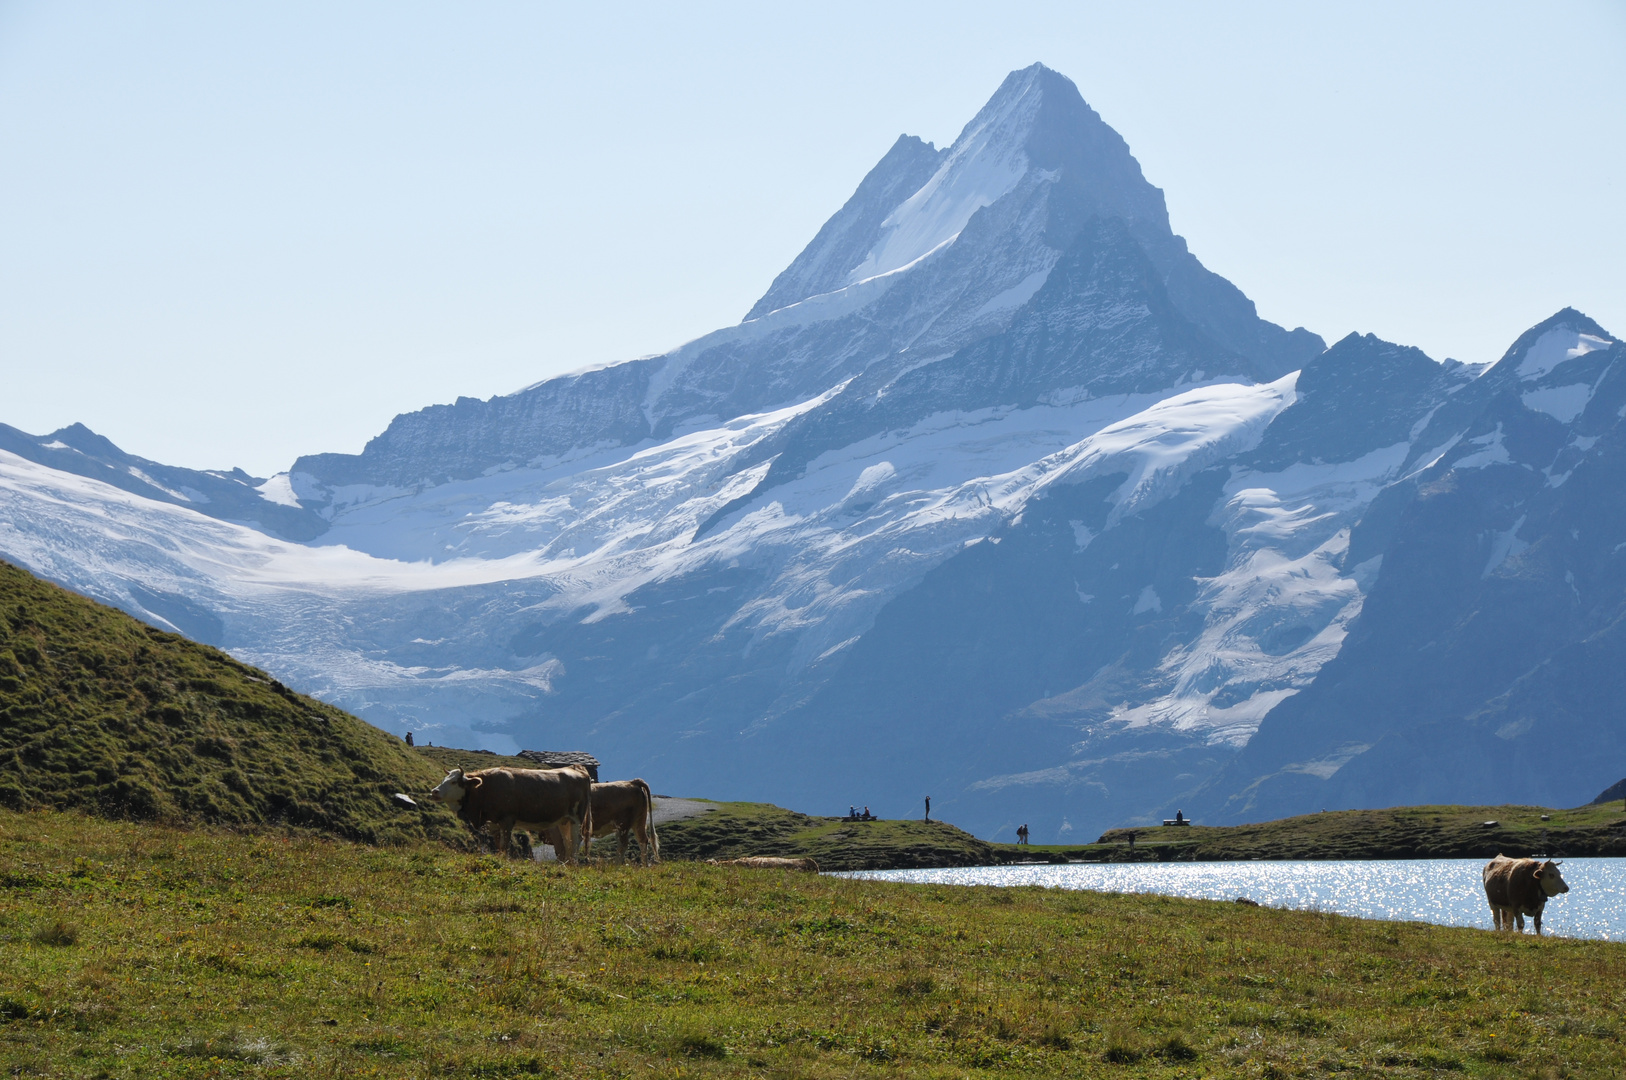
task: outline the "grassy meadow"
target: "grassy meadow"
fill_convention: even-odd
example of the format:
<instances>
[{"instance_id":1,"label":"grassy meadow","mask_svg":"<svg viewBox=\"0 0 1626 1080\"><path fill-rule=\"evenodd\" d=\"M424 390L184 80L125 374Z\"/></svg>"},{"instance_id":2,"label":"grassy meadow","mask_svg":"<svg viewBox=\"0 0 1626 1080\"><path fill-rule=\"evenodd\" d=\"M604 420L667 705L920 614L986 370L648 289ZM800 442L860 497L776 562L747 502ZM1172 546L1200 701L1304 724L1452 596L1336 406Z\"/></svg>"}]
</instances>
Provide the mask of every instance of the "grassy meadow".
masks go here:
<instances>
[{"instance_id":1,"label":"grassy meadow","mask_svg":"<svg viewBox=\"0 0 1626 1080\"><path fill-rule=\"evenodd\" d=\"M1095 845L993 845L996 859L1061 857L1086 861L1216 861L1266 859L1389 859L1490 857L1496 855L1569 857L1626 855L1626 812L1621 800L1566 809L1511 805L1481 806L1447 805L1325 812L1238 826L1139 827L1108 830Z\"/></svg>"},{"instance_id":2,"label":"grassy meadow","mask_svg":"<svg viewBox=\"0 0 1626 1080\"><path fill-rule=\"evenodd\" d=\"M529 864L419 843L377 847L308 835L109 821L58 811L0 812L0 1069L14 1076L151 1077L635 1077L1312 1076L1619 1077L1626 1069L1626 946L1152 897L876 883L673 862L654 868Z\"/></svg>"},{"instance_id":3,"label":"grassy meadow","mask_svg":"<svg viewBox=\"0 0 1626 1080\"><path fill-rule=\"evenodd\" d=\"M824 871L986 865L993 862L992 846L948 823L895 819L851 822L836 818L807 815L768 804L743 802L708 802L708 813L659 826L661 851L666 858L690 859L731 858L748 855L812 856Z\"/></svg>"}]
</instances>

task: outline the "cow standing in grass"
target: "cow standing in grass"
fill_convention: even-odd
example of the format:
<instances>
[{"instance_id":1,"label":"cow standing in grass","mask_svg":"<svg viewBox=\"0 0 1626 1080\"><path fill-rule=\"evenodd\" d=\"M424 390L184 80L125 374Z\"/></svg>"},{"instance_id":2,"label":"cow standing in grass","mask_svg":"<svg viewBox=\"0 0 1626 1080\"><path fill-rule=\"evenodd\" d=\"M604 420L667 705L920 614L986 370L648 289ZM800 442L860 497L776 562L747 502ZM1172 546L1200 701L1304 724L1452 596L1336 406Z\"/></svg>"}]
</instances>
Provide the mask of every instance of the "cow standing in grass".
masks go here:
<instances>
[{"instance_id":1,"label":"cow standing in grass","mask_svg":"<svg viewBox=\"0 0 1626 1080\"><path fill-rule=\"evenodd\" d=\"M591 839L607 836L614 832L617 837L617 862L624 862L630 835L638 840L643 864L647 866L659 861L659 843L653 819L653 796L647 783L641 779L592 784L592 829L585 846L589 850ZM559 852L561 840L555 829L543 834L543 840Z\"/></svg>"},{"instance_id":2,"label":"cow standing in grass","mask_svg":"<svg viewBox=\"0 0 1626 1080\"><path fill-rule=\"evenodd\" d=\"M1533 916L1535 933L1540 936L1543 910L1548 898L1570 891L1568 885L1563 881L1558 864L1550 860L1543 863L1533 859L1512 859L1500 854L1484 867L1483 880L1488 902L1492 909L1496 930L1523 931L1525 915Z\"/></svg>"},{"instance_id":3,"label":"cow standing in grass","mask_svg":"<svg viewBox=\"0 0 1626 1080\"><path fill-rule=\"evenodd\" d=\"M583 837L592 830L592 782L584 766L574 765L562 768L542 770L497 768L466 772L461 768L453 769L430 794L431 800L449 806L475 831L488 830L499 853L507 854L511 833L516 828L537 832L556 827L562 838L562 846L556 848L562 861L570 864Z\"/></svg>"}]
</instances>

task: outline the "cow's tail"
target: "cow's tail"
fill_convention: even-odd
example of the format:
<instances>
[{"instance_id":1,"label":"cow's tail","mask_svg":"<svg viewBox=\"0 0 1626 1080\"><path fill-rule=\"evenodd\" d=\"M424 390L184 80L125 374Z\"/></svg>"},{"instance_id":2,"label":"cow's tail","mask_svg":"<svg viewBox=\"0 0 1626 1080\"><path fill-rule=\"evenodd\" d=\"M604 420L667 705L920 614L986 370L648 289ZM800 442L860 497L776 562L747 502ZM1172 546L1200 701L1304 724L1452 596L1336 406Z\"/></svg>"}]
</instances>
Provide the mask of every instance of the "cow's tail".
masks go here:
<instances>
[{"instance_id":1,"label":"cow's tail","mask_svg":"<svg viewBox=\"0 0 1626 1080\"><path fill-rule=\"evenodd\" d=\"M659 861L659 842L653 815L653 799L652 792L648 784L640 778L633 781L643 794L645 822L649 851L645 853L647 862L654 863Z\"/></svg>"}]
</instances>

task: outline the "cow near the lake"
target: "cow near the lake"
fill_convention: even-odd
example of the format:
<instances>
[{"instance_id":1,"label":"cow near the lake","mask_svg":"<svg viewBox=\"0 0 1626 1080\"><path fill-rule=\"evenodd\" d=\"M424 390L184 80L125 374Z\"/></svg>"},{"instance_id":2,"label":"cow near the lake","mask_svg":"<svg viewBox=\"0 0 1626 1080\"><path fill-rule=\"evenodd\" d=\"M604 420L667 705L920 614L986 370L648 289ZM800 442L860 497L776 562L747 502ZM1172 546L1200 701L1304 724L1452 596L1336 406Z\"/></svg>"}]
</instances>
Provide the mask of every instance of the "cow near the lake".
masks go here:
<instances>
[{"instance_id":1,"label":"cow near the lake","mask_svg":"<svg viewBox=\"0 0 1626 1080\"><path fill-rule=\"evenodd\" d=\"M1483 881L1496 930L1523 931L1525 915L1533 916L1535 934L1541 935L1543 909L1549 898L1569 891L1557 864L1551 860L1543 862L1533 859L1514 859L1499 855L1485 866L1483 873Z\"/></svg>"},{"instance_id":2,"label":"cow near the lake","mask_svg":"<svg viewBox=\"0 0 1626 1080\"><path fill-rule=\"evenodd\" d=\"M539 833L555 827L562 837L562 846L555 848L563 862L572 863L583 836L592 830L592 782L585 767L574 765L562 768L541 770L497 768L466 772L461 768L453 769L430 794L432 800L450 806L472 829L489 831L499 854L507 854L512 830L516 828Z\"/></svg>"},{"instance_id":3,"label":"cow near the lake","mask_svg":"<svg viewBox=\"0 0 1626 1080\"><path fill-rule=\"evenodd\" d=\"M642 863L647 866L659 861L659 843L653 819L653 796L647 783L641 779L592 783L592 827L583 852L590 850L591 839L607 836L614 832L617 838L617 863L624 862L630 834L639 842ZM559 852L562 840L556 829L543 833L543 841Z\"/></svg>"}]
</instances>

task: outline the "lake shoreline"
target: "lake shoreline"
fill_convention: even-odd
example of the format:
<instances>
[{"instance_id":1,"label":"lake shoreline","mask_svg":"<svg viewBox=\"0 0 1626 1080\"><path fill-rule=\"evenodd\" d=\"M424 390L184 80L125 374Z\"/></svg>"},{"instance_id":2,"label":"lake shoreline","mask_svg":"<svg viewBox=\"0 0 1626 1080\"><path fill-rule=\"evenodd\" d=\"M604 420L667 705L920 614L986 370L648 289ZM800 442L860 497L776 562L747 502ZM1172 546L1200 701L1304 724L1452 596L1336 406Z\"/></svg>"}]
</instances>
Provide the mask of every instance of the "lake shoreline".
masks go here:
<instances>
[{"instance_id":1,"label":"lake shoreline","mask_svg":"<svg viewBox=\"0 0 1626 1080\"><path fill-rule=\"evenodd\" d=\"M1396 860L1381 865L1359 860L1303 860L1259 862L1010 864L980 867L835 872L831 875L850 880L975 888L1040 889L1230 902L1288 911L1306 911L1364 919L1426 923L1439 926L1493 930L1482 884L1480 859L1476 858ZM1626 941L1626 864L1614 857L1572 859L1563 866L1570 891L1550 900L1544 914L1544 935L1580 940Z\"/></svg>"},{"instance_id":2,"label":"lake shoreline","mask_svg":"<svg viewBox=\"0 0 1626 1080\"><path fill-rule=\"evenodd\" d=\"M1626 810L1620 800L1568 809L1513 805L1442 805L1323 812L1260 823L1229 826L1186 825L1110 829L1091 845L993 845L998 865L1023 862L1116 863L1266 861L1391 861L1421 859L1491 858L1499 854L1564 858L1626 857Z\"/></svg>"},{"instance_id":3,"label":"lake shoreline","mask_svg":"<svg viewBox=\"0 0 1626 1080\"><path fill-rule=\"evenodd\" d=\"M824 870L877 870L1029 865L1316 861L1388 862L1421 859L1491 858L1498 854L1563 858L1626 856L1626 815L1621 802L1564 809L1525 806L1425 806L1327 812L1255 824L1158 826L1112 829L1088 844L1019 845L986 841L944 822L894 819L859 821L802 814L769 804L692 800L706 812L660 825L662 857L699 860L757 855L813 857Z\"/></svg>"}]
</instances>

